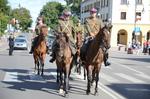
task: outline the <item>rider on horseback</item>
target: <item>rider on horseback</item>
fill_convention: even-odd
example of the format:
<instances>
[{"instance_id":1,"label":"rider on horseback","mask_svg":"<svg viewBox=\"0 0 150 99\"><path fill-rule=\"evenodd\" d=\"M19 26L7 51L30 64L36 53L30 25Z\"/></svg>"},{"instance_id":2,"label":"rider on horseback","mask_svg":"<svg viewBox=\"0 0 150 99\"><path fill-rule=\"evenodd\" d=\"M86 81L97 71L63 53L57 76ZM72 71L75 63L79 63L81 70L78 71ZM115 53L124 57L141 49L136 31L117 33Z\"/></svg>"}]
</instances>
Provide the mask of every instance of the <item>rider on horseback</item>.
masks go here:
<instances>
[{"instance_id":1,"label":"rider on horseback","mask_svg":"<svg viewBox=\"0 0 150 99\"><path fill-rule=\"evenodd\" d=\"M70 42L69 40L70 47L72 51L72 55L74 56L76 52L75 47L75 43L74 36L75 38L73 31L74 31L72 19L71 21L70 18L71 12L70 12L66 10L63 12L63 16L60 16L64 18L59 18L59 21L57 22L59 22L57 27L57 31L55 32L60 33L66 33L69 38ZM50 63L51 62L55 61L56 55L55 57L55 53L56 49L55 51L56 47L56 41L54 40L52 47L52 55L51 53L52 59L50 59Z\"/></svg>"},{"instance_id":2,"label":"rider on horseback","mask_svg":"<svg viewBox=\"0 0 150 99\"><path fill-rule=\"evenodd\" d=\"M40 31L42 26L46 26L44 23L44 22L42 17L38 17L38 21L36 27L35 26L36 37L33 39L30 52L28 53L32 54L34 49L37 45L38 37L40 35L41 31ZM47 48L47 54L49 54L48 50L48 46L46 46Z\"/></svg>"},{"instance_id":3,"label":"rider on horseback","mask_svg":"<svg viewBox=\"0 0 150 99\"><path fill-rule=\"evenodd\" d=\"M86 41L85 42L84 46L82 47L85 47L81 49L83 56L83 58L86 54L86 50L88 49L88 46L90 42L100 30L100 29L104 27L104 25L102 21L102 20L97 18L96 15L97 10L94 8L93 7L90 11L90 15L92 15L90 17L86 19L85 24L85 25L87 36L88 37ZM104 62L105 66L111 65L110 64L110 62L108 62L108 48L103 48L105 49L104 52Z\"/></svg>"}]
</instances>

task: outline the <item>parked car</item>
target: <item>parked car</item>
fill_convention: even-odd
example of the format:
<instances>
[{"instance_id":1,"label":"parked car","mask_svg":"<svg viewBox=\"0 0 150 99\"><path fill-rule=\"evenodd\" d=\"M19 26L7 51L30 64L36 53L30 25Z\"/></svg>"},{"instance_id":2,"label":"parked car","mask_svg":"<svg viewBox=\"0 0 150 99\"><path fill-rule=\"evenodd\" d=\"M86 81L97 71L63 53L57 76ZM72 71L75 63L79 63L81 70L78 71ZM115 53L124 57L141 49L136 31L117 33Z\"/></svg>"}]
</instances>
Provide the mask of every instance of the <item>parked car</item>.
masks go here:
<instances>
[{"instance_id":1,"label":"parked car","mask_svg":"<svg viewBox=\"0 0 150 99\"><path fill-rule=\"evenodd\" d=\"M48 36L48 45L50 52L51 50L52 46L54 39L55 41L55 36Z\"/></svg>"},{"instance_id":2,"label":"parked car","mask_svg":"<svg viewBox=\"0 0 150 99\"><path fill-rule=\"evenodd\" d=\"M26 38L21 37L17 37L15 40L14 45L14 49L21 49L28 50L28 43Z\"/></svg>"}]
</instances>

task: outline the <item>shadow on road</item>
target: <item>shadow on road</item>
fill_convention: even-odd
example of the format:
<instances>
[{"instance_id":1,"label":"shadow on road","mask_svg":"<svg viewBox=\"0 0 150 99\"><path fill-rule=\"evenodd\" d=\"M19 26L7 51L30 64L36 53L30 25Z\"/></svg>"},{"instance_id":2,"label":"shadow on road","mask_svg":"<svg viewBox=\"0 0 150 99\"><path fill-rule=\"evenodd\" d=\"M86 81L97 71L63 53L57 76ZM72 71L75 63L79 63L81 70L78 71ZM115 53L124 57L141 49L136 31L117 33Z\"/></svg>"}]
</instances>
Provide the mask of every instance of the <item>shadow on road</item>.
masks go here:
<instances>
[{"instance_id":1,"label":"shadow on road","mask_svg":"<svg viewBox=\"0 0 150 99\"><path fill-rule=\"evenodd\" d=\"M107 87L111 88L111 89L125 97L127 99L150 99L150 84L110 84L112 85L107 85Z\"/></svg>"},{"instance_id":2,"label":"shadow on road","mask_svg":"<svg viewBox=\"0 0 150 99\"><path fill-rule=\"evenodd\" d=\"M44 77L34 74L27 73L29 72L29 70L21 69L8 69L0 68L0 70L5 72L16 73L17 71L17 81L0 81L3 83L8 85L5 87L10 89L22 91L32 90L43 91L51 94L58 95L59 95L58 93L59 85L60 84L56 83L56 80L53 75L48 74L48 73L53 72L57 71L55 70L57 69L46 69L44 70L46 75L42 76ZM85 95L85 89L81 89L84 87L78 83L79 84L70 84L70 89L69 93L76 94ZM30 76L33 76L38 78L36 79L31 79Z\"/></svg>"}]
</instances>

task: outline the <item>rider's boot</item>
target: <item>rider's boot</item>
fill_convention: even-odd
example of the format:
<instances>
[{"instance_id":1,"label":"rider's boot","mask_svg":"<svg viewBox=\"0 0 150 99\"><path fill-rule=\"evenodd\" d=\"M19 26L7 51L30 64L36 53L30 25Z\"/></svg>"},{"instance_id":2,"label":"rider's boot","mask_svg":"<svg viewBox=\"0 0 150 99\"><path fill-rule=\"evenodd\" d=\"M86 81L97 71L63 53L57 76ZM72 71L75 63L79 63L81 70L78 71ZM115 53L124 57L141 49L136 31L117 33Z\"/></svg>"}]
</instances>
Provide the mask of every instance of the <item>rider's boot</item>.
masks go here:
<instances>
[{"instance_id":1,"label":"rider's boot","mask_svg":"<svg viewBox=\"0 0 150 99\"><path fill-rule=\"evenodd\" d=\"M53 57L48 61L52 63L55 61L56 57L55 53L53 52L51 53L53 54L49 55Z\"/></svg>"},{"instance_id":2,"label":"rider's boot","mask_svg":"<svg viewBox=\"0 0 150 99\"><path fill-rule=\"evenodd\" d=\"M33 52L33 50L34 48L32 44L29 54L32 54Z\"/></svg>"},{"instance_id":3,"label":"rider's boot","mask_svg":"<svg viewBox=\"0 0 150 99\"><path fill-rule=\"evenodd\" d=\"M111 65L111 64L108 60L108 53L106 51L104 54L104 65L107 66Z\"/></svg>"}]
</instances>

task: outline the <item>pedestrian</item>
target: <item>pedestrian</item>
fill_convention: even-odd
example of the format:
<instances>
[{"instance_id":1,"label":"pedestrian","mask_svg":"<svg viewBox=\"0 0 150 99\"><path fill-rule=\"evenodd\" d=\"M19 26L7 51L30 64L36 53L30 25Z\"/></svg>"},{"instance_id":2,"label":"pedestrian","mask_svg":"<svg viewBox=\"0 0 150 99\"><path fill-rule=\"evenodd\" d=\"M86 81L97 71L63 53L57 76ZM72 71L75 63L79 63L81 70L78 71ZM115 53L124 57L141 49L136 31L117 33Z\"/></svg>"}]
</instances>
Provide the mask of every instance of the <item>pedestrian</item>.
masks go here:
<instances>
[{"instance_id":1,"label":"pedestrian","mask_svg":"<svg viewBox=\"0 0 150 99\"><path fill-rule=\"evenodd\" d=\"M148 48L147 44L148 46L147 42L148 43L146 39L143 44L143 52L145 56L146 54L148 49L147 46Z\"/></svg>"},{"instance_id":2,"label":"pedestrian","mask_svg":"<svg viewBox=\"0 0 150 99\"><path fill-rule=\"evenodd\" d=\"M150 38L147 43L148 54L150 55Z\"/></svg>"},{"instance_id":3,"label":"pedestrian","mask_svg":"<svg viewBox=\"0 0 150 99\"><path fill-rule=\"evenodd\" d=\"M89 43L97 34L100 30L101 29L104 27L104 24L100 18L97 18L97 14L96 16L97 12L97 9L93 8L91 9L90 10L90 17L85 20L86 37L87 36L88 37L87 41L88 39L88 43L86 44L84 45L86 45L84 49L85 49L86 49L87 49L89 45ZM105 49L104 54L104 62L105 66L108 66L112 63L108 62L108 49L107 48L103 48ZM84 56L86 53L86 51L86 50L85 51L85 52L82 53L85 53Z\"/></svg>"}]
</instances>

